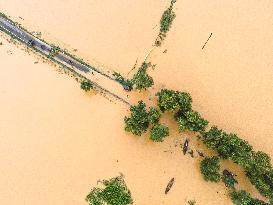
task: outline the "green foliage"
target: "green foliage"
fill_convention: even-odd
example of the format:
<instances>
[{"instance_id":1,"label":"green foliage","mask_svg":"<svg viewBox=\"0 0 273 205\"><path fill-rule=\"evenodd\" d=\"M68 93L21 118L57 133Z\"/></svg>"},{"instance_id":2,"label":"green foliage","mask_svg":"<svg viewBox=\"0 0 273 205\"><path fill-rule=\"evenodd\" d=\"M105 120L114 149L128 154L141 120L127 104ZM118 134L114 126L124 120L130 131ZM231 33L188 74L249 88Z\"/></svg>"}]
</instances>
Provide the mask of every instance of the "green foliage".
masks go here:
<instances>
[{"instance_id":1,"label":"green foliage","mask_svg":"<svg viewBox=\"0 0 273 205\"><path fill-rule=\"evenodd\" d=\"M93 85L91 81L89 80L85 80L81 82L81 89L87 92L88 91L90 91L93 87Z\"/></svg>"},{"instance_id":2,"label":"green foliage","mask_svg":"<svg viewBox=\"0 0 273 205\"><path fill-rule=\"evenodd\" d=\"M232 200L235 205L250 205L251 201L251 199L252 199L250 194L248 192L241 190L237 192L236 191L232 191L230 194L230 196Z\"/></svg>"},{"instance_id":3,"label":"green foliage","mask_svg":"<svg viewBox=\"0 0 273 205\"><path fill-rule=\"evenodd\" d=\"M273 200L273 171L272 166L270 162L270 157L266 154L262 152L254 152L251 145L249 145L247 141L241 139L235 134L228 134L214 126L209 131L202 134L202 139L204 143L207 147L211 148L217 151L220 157L224 159L228 159L242 166L245 170L247 175L251 182L263 196Z\"/></svg>"},{"instance_id":4,"label":"green foliage","mask_svg":"<svg viewBox=\"0 0 273 205\"><path fill-rule=\"evenodd\" d=\"M222 130L219 130L216 126L212 126L214 127L211 127L209 131L202 134L202 139L204 144L209 148L216 150L219 144L220 144L223 137L222 136Z\"/></svg>"},{"instance_id":5,"label":"green foliage","mask_svg":"<svg viewBox=\"0 0 273 205\"><path fill-rule=\"evenodd\" d=\"M158 123L161 116L160 111L156 108L152 107L148 113L148 115L149 123L153 124L157 124Z\"/></svg>"},{"instance_id":6,"label":"green foliage","mask_svg":"<svg viewBox=\"0 0 273 205\"><path fill-rule=\"evenodd\" d=\"M156 46L160 46L161 45L163 40L165 39L166 35L170 28L175 17L175 13L173 11L173 6L176 1L177 0L172 0L171 3L170 7L166 10L164 11L160 21L160 31L156 40L155 43Z\"/></svg>"},{"instance_id":7,"label":"green foliage","mask_svg":"<svg viewBox=\"0 0 273 205\"><path fill-rule=\"evenodd\" d=\"M54 58L61 50L60 47L54 45L53 44L48 57L50 58Z\"/></svg>"},{"instance_id":8,"label":"green foliage","mask_svg":"<svg viewBox=\"0 0 273 205\"><path fill-rule=\"evenodd\" d=\"M272 171L266 174L261 174L258 172L254 170L250 171L247 171L246 174L250 181L262 195L268 198L273 201L273 173Z\"/></svg>"},{"instance_id":9,"label":"green foliage","mask_svg":"<svg viewBox=\"0 0 273 205\"><path fill-rule=\"evenodd\" d=\"M196 201L194 200L190 200L189 202L188 200L188 205L195 205L196 203Z\"/></svg>"},{"instance_id":10,"label":"green foliage","mask_svg":"<svg viewBox=\"0 0 273 205\"><path fill-rule=\"evenodd\" d=\"M169 136L169 128L167 126L160 124L156 124L156 126L155 124L151 130L150 139L155 142L161 142L163 141L165 137Z\"/></svg>"},{"instance_id":11,"label":"green foliage","mask_svg":"<svg viewBox=\"0 0 273 205\"><path fill-rule=\"evenodd\" d=\"M191 106L192 100L191 96L187 93L185 92L173 91L175 90L162 89L162 90L155 95L158 96L158 105L160 109L162 112L169 111L174 112L179 110L186 111L191 110Z\"/></svg>"},{"instance_id":12,"label":"green foliage","mask_svg":"<svg viewBox=\"0 0 273 205\"><path fill-rule=\"evenodd\" d=\"M186 131L186 130L198 132L204 131L207 125L208 125L208 121L201 117L201 115L197 112L191 110L186 112L180 111L176 113L175 117L179 125L180 132L181 131Z\"/></svg>"},{"instance_id":13,"label":"green foliage","mask_svg":"<svg viewBox=\"0 0 273 205\"><path fill-rule=\"evenodd\" d=\"M138 104L139 105L132 106L130 107L131 115L130 117L126 117L124 118L125 124L125 129L127 132L131 132L132 134L140 136L143 133L147 131L149 124L149 120L148 116L149 116L146 109L146 105L143 101L139 101Z\"/></svg>"},{"instance_id":14,"label":"green foliage","mask_svg":"<svg viewBox=\"0 0 273 205\"><path fill-rule=\"evenodd\" d=\"M259 172L259 174L265 174L271 171L272 169L271 160L270 156L263 152L259 151L253 153L254 162L252 167L252 171Z\"/></svg>"},{"instance_id":15,"label":"green foliage","mask_svg":"<svg viewBox=\"0 0 273 205\"><path fill-rule=\"evenodd\" d=\"M207 181L215 182L219 182L221 178L220 171L220 161L219 157L213 156L215 157L208 158L210 157L207 157L201 161L200 169L204 179Z\"/></svg>"},{"instance_id":16,"label":"green foliage","mask_svg":"<svg viewBox=\"0 0 273 205\"><path fill-rule=\"evenodd\" d=\"M154 82L152 77L147 74L147 70L150 64L144 62L138 70L136 74L135 73L131 81L131 83L134 85L135 89L140 90L145 90L150 87L154 85Z\"/></svg>"},{"instance_id":17,"label":"green foliage","mask_svg":"<svg viewBox=\"0 0 273 205\"><path fill-rule=\"evenodd\" d=\"M237 191L236 192L235 190L230 193L230 196L232 200L235 205L268 205L270 204L266 203L265 202L258 199L256 199L252 198L250 194L247 192L243 190Z\"/></svg>"},{"instance_id":18,"label":"green foliage","mask_svg":"<svg viewBox=\"0 0 273 205\"><path fill-rule=\"evenodd\" d=\"M106 205L104 204L111 205L128 205L133 203L133 200L130 192L126 185L124 180L123 175L107 180L99 181L104 187L105 188L93 188L89 194L87 195L86 200L89 204L90 205Z\"/></svg>"},{"instance_id":19,"label":"green foliage","mask_svg":"<svg viewBox=\"0 0 273 205\"><path fill-rule=\"evenodd\" d=\"M223 181L226 187L230 188L235 189L235 184L239 183L236 181L238 180L235 180L233 176L225 175L222 176L222 181Z\"/></svg>"},{"instance_id":20,"label":"green foliage","mask_svg":"<svg viewBox=\"0 0 273 205\"><path fill-rule=\"evenodd\" d=\"M127 79L124 78L120 73L116 72L114 72L113 75L116 81L123 85L124 88L128 90L132 90L132 86L133 86L131 81Z\"/></svg>"},{"instance_id":21,"label":"green foliage","mask_svg":"<svg viewBox=\"0 0 273 205\"><path fill-rule=\"evenodd\" d=\"M229 159L242 166L245 168L251 167L252 163L252 146L249 145L247 141L241 139L235 134L228 134L226 133L214 126L209 131L202 134L204 144L213 149L217 151L220 157L224 159Z\"/></svg>"}]
</instances>

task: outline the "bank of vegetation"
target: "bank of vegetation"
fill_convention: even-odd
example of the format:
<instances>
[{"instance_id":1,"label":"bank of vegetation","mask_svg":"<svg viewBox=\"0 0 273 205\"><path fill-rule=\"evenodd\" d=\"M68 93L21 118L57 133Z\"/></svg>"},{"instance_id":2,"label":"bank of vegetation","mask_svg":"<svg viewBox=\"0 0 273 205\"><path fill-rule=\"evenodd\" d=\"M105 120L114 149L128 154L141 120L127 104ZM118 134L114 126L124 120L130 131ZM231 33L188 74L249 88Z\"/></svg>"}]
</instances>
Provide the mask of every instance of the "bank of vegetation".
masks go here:
<instances>
[{"instance_id":1,"label":"bank of vegetation","mask_svg":"<svg viewBox=\"0 0 273 205\"><path fill-rule=\"evenodd\" d=\"M235 205L266 205L266 202L251 197L251 195L245 191L240 189L237 181L232 173L227 170L220 174L220 166L221 160L229 160L239 165L243 168L246 175L250 181L256 188L262 196L266 197L270 203L273 203L273 169L269 155L261 151L255 151L251 145L236 134L226 132L216 126L209 127L209 122L201 116L201 114L192 109L192 99L189 93L166 89L162 89L156 94L157 98L157 107L147 109L145 104L142 100L136 105L131 106L130 115L124 118L125 126L126 131L138 136L143 134L150 129L150 139L156 142L162 142L169 134L169 130L166 125L160 125L160 117L166 112L172 113L173 117L177 123L180 132L190 131L197 134L206 147L214 151L218 155L211 157L207 157L202 160L200 166L200 170L204 180L212 182L218 182L223 181L228 188L230 196ZM154 125L149 118L151 110L157 110L155 119L158 124ZM155 125L162 126L159 128Z\"/></svg>"}]
</instances>

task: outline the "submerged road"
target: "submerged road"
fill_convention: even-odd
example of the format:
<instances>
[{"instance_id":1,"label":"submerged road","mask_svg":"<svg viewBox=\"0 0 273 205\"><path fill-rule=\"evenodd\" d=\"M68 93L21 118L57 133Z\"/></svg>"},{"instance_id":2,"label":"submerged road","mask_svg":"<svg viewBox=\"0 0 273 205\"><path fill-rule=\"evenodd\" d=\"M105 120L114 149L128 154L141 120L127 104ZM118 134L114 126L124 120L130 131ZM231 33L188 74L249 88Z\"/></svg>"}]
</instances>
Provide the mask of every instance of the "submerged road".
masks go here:
<instances>
[{"instance_id":1,"label":"submerged road","mask_svg":"<svg viewBox=\"0 0 273 205\"><path fill-rule=\"evenodd\" d=\"M74 57L63 51L60 51L50 58L59 63L65 66L74 71L78 74L87 78L91 80L96 86L127 104L130 104L122 98L115 94L121 87L120 83L110 76L95 68L89 65L83 63L79 60ZM0 16L0 30L5 32L24 43L29 47L38 51L44 55L49 57L55 48L54 46L47 43L32 35L18 25L7 18L3 16ZM125 96L123 88L120 95Z\"/></svg>"}]
</instances>

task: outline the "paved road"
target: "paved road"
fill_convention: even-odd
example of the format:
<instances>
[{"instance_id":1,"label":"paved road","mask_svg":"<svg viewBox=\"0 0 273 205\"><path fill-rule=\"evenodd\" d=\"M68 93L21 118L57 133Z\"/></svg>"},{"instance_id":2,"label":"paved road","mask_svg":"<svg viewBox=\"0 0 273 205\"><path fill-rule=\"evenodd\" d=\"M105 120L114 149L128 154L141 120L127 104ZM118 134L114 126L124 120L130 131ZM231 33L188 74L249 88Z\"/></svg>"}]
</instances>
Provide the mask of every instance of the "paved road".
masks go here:
<instances>
[{"instance_id":1,"label":"paved road","mask_svg":"<svg viewBox=\"0 0 273 205\"><path fill-rule=\"evenodd\" d=\"M78 74L85 77L89 76L94 84L103 91L108 93L127 104L130 104L124 99L127 95L122 88L120 90L121 84L110 76L104 73L93 67L82 63L74 57L69 55L64 52L59 52L53 58L54 60L67 67L73 70ZM30 47L39 51L44 55L48 56L53 48L53 46L41 40L30 34L26 31L8 19L4 17L0 16L0 31L3 30L10 35L18 39ZM120 97L114 93L118 92L121 97Z\"/></svg>"},{"instance_id":2,"label":"paved road","mask_svg":"<svg viewBox=\"0 0 273 205\"><path fill-rule=\"evenodd\" d=\"M37 49L45 55L49 54L52 48L52 46L42 41L28 33L9 20L3 17L0 17L0 27L7 32L19 39L30 47ZM92 71L97 72L101 74L98 70L91 66L88 66L83 64L78 60L64 53L59 52L54 58L57 61L64 64L77 69L82 72L87 73L91 72ZM104 76L112 80L116 80L110 76L103 74Z\"/></svg>"}]
</instances>

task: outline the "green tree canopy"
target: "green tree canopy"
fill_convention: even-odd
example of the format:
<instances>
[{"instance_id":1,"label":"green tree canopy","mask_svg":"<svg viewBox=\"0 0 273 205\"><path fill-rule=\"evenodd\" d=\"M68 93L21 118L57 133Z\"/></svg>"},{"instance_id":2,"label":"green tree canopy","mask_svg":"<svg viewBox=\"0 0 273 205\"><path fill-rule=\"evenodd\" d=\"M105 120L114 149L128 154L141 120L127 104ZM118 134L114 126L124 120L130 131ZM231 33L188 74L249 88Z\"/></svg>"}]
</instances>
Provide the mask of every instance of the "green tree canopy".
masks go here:
<instances>
[{"instance_id":1,"label":"green tree canopy","mask_svg":"<svg viewBox=\"0 0 273 205\"><path fill-rule=\"evenodd\" d=\"M247 192L243 190L237 191L236 192L235 190L230 193L230 196L232 200L235 205L269 205L269 204L261 200L257 199L251 197L250 193Z\"/></svg>"},{"instance_id":2,"label":"green tree canopy","mask_svg":"<svg viewBox=\"0 0 273 205\"><path fill-rule=\"evenodd\" d=\"M133 201L130 190L127 188L123 175L107 180L99 181L104 187L105 188L93 188L89 194L87 195L86 200L89 204L90 205L128 205L133 203Z\"/></svg>"},{"instance_id":3,"label":"green tree canopy","mask_svg":"<svg viewBox=\"0 0 273 205\"><path fill-rule=\"evenodd\" d=\"M144 62L138 70L136 74L135 73L132 79L131 78L131 83L133 84L135 89L140 90L146 89L154 85L154 82L152 77L147 74L147 70L149 66L149 64L145 62Z\"/></svg>"},{"instance_id":4,"label":"green tree canopy","mask_svg":"<svg viewBox=\"0 0 273 205\"><path fill-rule=\"evenodd\" d=\"M219 157L213 156L215 157L208 157L204 158L201 162L200 168L204 179L207 181L215 182L219 182L221 178L220 171L220 161Z\"/></svg>"},{"instance_id":5,"label":"green tree canopy","mask_svg":"<svg viewBox=\"0 0 273 205\"><path fill-rule=\"evenodd\" d=\"M132 134L140 136L143 133L147 131L149 124L149 120L148 116L149 116L146 109L146 105L143 101L139 101L138 104L130 107L131 114L130 117L127 117L127 115L124 119L125 123L125 130L132 133Z\"/></svg>"},{"instance_id":6,"label":"green tree canopy","mask_svg":"<svg viewBox=\"0 0 273 205\"><path fill-rule=\"evenodd\" d=\"M157 124L153 126L151 130L150 139L155 142L161 142L163 141L165 137L169 136L169 128L166 126L161 124Z\"/></svg>"},{"instance_id":7,"label":"green tree canopy","mask_svg":"<svg viewBox=\"0 0 273 205\"><path fill-rule=\"evenodd\" d=\"M196 132L200 132L204 131L207 125L208 125L208 121L201 117L201 116L198 112L190 110L191 111L185 111L187 112L180 111L175 114L175 117L179 125L180 132L181 131L185 131L187 130Z\"/></svg>"},{"instance_id":8,"label":"green tree canopy","mask_svg":"<svg viewBox=\"0 0 273 205\"><path fill-rule=\"evenodd\" d=\"M155 107L151 107L148 113L148 115L149 123L153 124L157 124L159 122L161 115L160 111L156 108Z\"/></svg>"},{"instance_id":9,"label":"green tree canopy","mask_svg":"<svg viewBox=\"0 0 273 205\"><path fill-rule=\"evenodd\" d=\"M180 110L185 111L183 112L191 110L191 106L192 100L191 96L187 93L186 92L174 91L175 90L162 89L162 90L155 95L158 96L158 105L160 109L162 112L169 111L174 112Z\"/></svg>"},{"instance_id":10,"label":"green tree canopy","mask_svg":"<svg viewBox=\"0 0 273 205\"><path fill-rule=\"evenodd\" d=\"M88 91L90 91L93 87L93 85L91 81L89 80L85 80L81 82L81 89L87 92Z\"/></svg>"}]
</instances>

